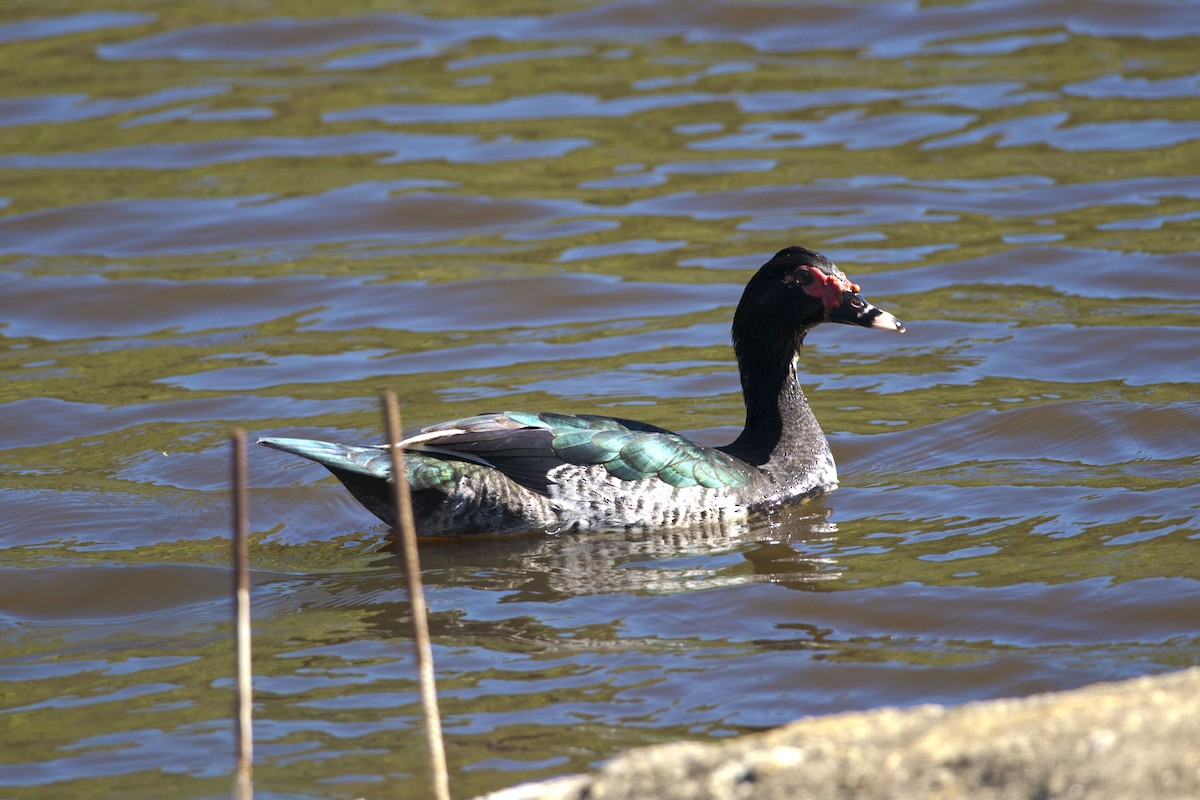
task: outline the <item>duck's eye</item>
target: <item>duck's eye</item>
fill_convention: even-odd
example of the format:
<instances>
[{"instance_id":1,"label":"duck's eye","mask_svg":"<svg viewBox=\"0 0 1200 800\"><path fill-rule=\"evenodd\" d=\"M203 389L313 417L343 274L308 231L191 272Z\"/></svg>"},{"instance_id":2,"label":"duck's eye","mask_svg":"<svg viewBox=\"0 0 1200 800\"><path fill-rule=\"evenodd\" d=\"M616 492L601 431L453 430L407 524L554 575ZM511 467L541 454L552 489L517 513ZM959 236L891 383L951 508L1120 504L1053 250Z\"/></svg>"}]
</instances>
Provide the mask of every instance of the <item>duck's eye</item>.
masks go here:
<instances>
[{"instance_id":1,"label":"duck's eye","mask_svg":"<svg viewBox=\"0 0 1200 800\"><path fill-rule=\"evenodd\" d=\"M865 307L865 302L860 298L856 295L852 295L849 300L849 304L854 308L859 309Z\"/></svg>"},{"instance_id":2,"label":"duck's eye","mask_svg":"<svg viewBox=\"0 0 1200 800\"><path fill-rule=\"evenodd\" d=\"M786 276L785 282L798 284L802 286L810 284L813 279L811 272L807 269L803 268L798 268Z\"/></svg>"}]
</instances>

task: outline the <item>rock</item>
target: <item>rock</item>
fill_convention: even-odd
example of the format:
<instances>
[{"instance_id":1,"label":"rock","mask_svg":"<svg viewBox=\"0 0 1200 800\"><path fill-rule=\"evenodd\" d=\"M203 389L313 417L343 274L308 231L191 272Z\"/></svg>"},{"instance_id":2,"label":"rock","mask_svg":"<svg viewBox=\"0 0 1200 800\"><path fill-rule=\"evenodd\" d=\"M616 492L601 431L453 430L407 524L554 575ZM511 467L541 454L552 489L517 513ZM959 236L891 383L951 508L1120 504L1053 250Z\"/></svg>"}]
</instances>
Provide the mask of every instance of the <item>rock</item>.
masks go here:
<instances>
[{"instance_id":1,"label":"rock","mask_svg":"<svg viewBox=\"0 0 1200 800\"><path fill-rule=\"evenodd\" d=\"M976 702L953 708L932 705L808 718L765 733L712 743L685 742L637 749L613 758L594 773L522 785L488 795L484 800L803 800L807 798L859 800L948 800L955 797L976 800L1050 800L1054 798L1193 800L1200 797L1200 668L1019 699Z\"/></svg>"}]
</instances>

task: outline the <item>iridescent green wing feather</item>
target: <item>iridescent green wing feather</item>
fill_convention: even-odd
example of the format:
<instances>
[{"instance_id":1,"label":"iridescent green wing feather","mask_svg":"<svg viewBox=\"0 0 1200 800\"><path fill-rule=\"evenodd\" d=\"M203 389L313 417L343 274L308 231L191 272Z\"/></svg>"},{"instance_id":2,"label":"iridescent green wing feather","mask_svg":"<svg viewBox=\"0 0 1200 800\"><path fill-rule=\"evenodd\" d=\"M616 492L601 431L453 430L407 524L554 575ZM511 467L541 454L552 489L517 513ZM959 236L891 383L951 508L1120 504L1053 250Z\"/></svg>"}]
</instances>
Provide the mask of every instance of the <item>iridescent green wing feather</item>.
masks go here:
<instances>
[{"instance_id":1,"label":"iridescent green wing feather","mask_svg":"<svg viewBox=\"0 0 1200 800\"><path fill-rule=\"evenodd\" d=\"M544 413L505 412L461 419L425 429L424 437L444 431L444 435L423 440L416 449L474 460L494 467L524 486L544 493L549 491L552 470L565 465L602 465L609 474L621 480L634 481L656 478L673 487L735 488L747 485L756 469L720 451L695 443L664 429L631 421L599 416Z\"/></svg>"},{"instance_id":2,"label":"iridescent green wing feather","mask_svg":"<svg viewBox=\"0 0 1200 800\"><path fill-rule=\"evenodd\" d=\"M557 433L550 443L554 452L568 464L601 464L614 477L632 481L655 477L676 488L685 488L698 485L708 488L739 487L747 485L753 474L754 468L720 451L693 442L673 433L657 430L645 431L619 429L615 430L574 430Z\"/></svg>"}]
</instances>

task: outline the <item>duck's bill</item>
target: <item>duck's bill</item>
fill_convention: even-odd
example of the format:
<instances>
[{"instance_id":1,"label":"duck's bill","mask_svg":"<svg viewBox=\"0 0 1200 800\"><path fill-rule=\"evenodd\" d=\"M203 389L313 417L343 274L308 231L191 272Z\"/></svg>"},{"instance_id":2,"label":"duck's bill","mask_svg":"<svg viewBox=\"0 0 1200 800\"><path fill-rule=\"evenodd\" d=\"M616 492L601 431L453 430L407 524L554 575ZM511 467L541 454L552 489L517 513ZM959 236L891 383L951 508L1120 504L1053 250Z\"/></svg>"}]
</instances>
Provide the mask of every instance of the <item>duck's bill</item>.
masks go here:
<instances>
[{"instance_id":1,"label":"duck's bill","mask_svg":"<svg viewBox=\"0 0 1200 800\"><path fill-rule=\"evenodd\" d=\"M893 315L874 306L862 298L857 292L847 291L843 294L842 302L836 307L829 311L828 317L831 322L835 322L902 333L906 330L905 325Z\"/></svg>"}]
</instances>

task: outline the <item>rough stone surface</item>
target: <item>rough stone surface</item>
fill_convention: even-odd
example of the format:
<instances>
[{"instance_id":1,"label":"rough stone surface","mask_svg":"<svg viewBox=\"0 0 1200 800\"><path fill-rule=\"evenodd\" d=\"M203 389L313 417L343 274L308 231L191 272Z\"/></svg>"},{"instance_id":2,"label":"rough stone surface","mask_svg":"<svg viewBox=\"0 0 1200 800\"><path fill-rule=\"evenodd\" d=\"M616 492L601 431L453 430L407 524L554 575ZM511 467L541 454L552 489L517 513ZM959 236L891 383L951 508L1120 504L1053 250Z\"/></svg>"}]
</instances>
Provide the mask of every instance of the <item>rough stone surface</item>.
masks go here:
<instances>
[{"instance_id":1,"label":"rough stone surface","mask_svg":"<svg viewBox=\"0 0 1200 800\"><path fill-rule=\"evenodd\" d=\"M486 796L486 800L820 800L945 800L961 798L980 800L1122 799L1195 800L1200 797L1200 668L1021 699L977 702L957 707L923 706L808 718L768 732L715 743L676 743L633 750L611 760L594 773L519 786Z\"/></svg>"}]
</instances>

